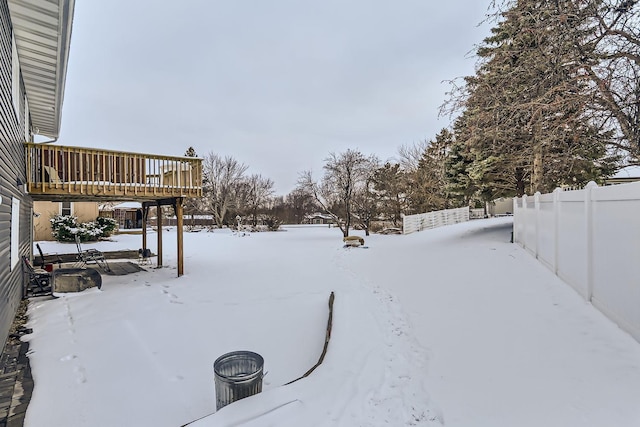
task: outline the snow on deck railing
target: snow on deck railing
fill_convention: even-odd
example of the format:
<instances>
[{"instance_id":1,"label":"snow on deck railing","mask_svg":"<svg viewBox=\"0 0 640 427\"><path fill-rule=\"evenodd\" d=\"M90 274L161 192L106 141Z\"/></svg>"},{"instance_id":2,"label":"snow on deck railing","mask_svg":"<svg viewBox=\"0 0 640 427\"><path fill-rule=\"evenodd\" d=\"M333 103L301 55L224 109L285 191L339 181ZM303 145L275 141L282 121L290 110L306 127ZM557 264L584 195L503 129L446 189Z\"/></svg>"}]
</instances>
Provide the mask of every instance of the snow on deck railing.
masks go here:
<instances>
[{"instance_id":1,"label":"snow on deck railing","mask_svg":"<svg viewBox=\"0 0 640 427\"><path fill-rule=\"evenodd\" d=\"M600 187L591 182L583 190L567 191L558 188L552 193L514 198L514 242L518 243L592 304L635 338L640 341L640 246L640 182Z\"/></svg>"},{"instance_id":2,"label":"snow on deck railing","mask_svg":"<svg viewBox=\"0 0 640 427\"><path fill-rule=\"evenodd\" d=\"M460 208L436 211L426 213L411 215L405 215L403 218L403 234L409 234L415 232L454 224L462 222L469 221L469 207L463 207L465 208Z\"/></svg>"},{"instance_id":3,"label":"snow on deck railing","mask_svg":"<svg viewBox=\"0 0 640 427\"><path fill-rule=\"evenodd\" d=\"M45 144L25 143L25 151L27 178L27 191L35 197L71 197L78 196L101 197L124 197L151 198L184 196L189 197L200 197L202 193L202 160L198 158L167 156Z\"/></svg>"}]
</instances>

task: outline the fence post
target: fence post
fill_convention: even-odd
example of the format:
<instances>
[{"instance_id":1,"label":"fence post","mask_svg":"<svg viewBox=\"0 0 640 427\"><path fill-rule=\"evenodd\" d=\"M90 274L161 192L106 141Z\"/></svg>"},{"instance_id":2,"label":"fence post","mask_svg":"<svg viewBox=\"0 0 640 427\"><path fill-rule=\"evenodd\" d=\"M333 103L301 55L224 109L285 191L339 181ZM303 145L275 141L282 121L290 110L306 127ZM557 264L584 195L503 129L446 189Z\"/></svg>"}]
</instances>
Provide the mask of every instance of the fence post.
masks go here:
<instances>
[{"instance_id":1,"label":"fence post","mask_svg":"<svg viewBox=\"0 0 640 427\"><path fill-rule=\"evenodd\" d=\"M585 187L585 209L586 255L586 263L587 291L587 301L591 302L592 300L594 287L593 274L593 221L592 190L598 186L594 181L590 181Z\"/></svg>"},{"instance_id":2,"label":"fence post","mask_svg":"<svg viewBox=\"0 0 640 427\"><path fill-rule=\"evenodd\" d=\"M556 275L558 274L559 266L558 268L559 260L559 229L560 207L560 194L562 193L562 189L558 187L554 190L553 195L553 211L554 229L553 233L554 245L553 270Z\"/></svg>"},{"instance_id":3,"label":"fence post","mask_svg":"<svg viewBox=\"0 0 640 427\"><path fill-rule=\"evenodd\" d=\"M523 234L521 244L524 248L527 248L527 232L528 230L531 226L530 222L528 222L527 218L524 216L527 212L526 208L528 207L527 199L527 195L525 193L522 197L522 204L523 226Z\"/></svg>"},{"instance_id":4,"label":"fence post","mask_svg":"<svg viewBox=\"0 0 640 427\"><path fill-rule=\"evenodd\" d=\"M517 201L518 203L518 197L513 197L512 202L512 206L513 204L512 210L514 218L513 222L512 239L512 243L517 243L518 241L518 222L520 214L518 210Z\"/></svg>"},{"instance_id":5,"label":"fence post","mask_svg":"<svg viewBox=\"0 0 640 427\"><path fill-rule=\"evenodd\" d=\"M540 197L541 193L539 191L534 194L535 223L535 256L538 260L539 247L540 238L539 240L540 229Z\"/></svg>"}]
</instances>

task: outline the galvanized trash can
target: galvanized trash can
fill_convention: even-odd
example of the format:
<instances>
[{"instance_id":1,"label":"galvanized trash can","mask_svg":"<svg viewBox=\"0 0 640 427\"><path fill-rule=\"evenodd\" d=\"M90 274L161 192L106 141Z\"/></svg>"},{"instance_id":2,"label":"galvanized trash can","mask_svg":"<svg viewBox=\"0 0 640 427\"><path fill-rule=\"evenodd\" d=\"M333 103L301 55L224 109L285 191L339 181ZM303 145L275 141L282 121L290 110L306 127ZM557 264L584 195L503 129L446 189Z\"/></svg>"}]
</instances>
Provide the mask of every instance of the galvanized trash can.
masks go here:
<instances>
[{"instance_id":1,"label":"galvanized trash can","mask_svg":"<svg viewBox=\"0 0 640 427\"><path fill-rule=\"evenodd\" d=\"M264 361L263 357L256 353L249 351L235 351L220 356L214 363L216 398L216 406L217 410L233 402L256 394L262 392L262 386Z\"/></svg>"}]
</instances>

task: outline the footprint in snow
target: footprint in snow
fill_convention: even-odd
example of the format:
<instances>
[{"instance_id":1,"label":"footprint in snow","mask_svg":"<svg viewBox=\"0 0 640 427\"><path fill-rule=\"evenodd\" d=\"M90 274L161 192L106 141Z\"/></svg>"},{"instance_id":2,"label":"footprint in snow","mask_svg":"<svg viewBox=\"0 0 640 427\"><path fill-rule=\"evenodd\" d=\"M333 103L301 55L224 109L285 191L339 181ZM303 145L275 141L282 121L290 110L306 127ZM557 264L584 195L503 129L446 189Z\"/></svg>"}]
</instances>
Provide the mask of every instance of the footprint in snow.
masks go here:
<instances>
[{"instance_id":1,"label":"footprint in snow","mask_svg":"<svg viewBox=\"0 0 640 427\"><path fill-rule=\"evenodd\" d=\"M86 372L84 368L80 366L75 366L74 371L76 375L76 381L78 384L87 383Z\"/></svg>"},{"instance_id":2,"label":"footprint in snow","mask_svg":"<svg viewBox=\"0 0 640 427\"><path fill-rule=\"evenodd\" d=\"M170 298L170 303L175 303L182 304L182 302L177 301L178 297L178 296L172 293L165 289L163 289L162 292L164 294Z\"/></svg>"},{"instance_id":3,"label":"footprint in snow","mask_svg":"<svg viewBox=\"0 0 640 427\"><path fill-rule=\"evenodd\" d=\"M75 354L70 354L61 358L60 361L65 362L70 361L78 358L77 357Z\"/></svg>"}]
</instances>

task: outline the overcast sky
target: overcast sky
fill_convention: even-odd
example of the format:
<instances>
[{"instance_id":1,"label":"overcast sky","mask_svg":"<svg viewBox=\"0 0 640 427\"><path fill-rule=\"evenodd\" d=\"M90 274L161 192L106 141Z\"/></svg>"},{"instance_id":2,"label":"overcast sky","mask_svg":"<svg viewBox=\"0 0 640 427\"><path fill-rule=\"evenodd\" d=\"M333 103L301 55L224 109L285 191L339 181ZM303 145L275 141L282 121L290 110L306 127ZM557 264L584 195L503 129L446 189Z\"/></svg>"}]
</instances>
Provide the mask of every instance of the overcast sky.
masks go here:
<instances>
[{"instance_id":1,"label":"overcast sky","mask_svg":"<svg viewBox=\"0 0 640 427\"><path fill-rule=\"evenodd\" d=\"M249 166L248 173L258 173L275 181L276 193L284 195L293 189L300 171L312 170L317 178L321 177L323 161L330 152L339 153L350 148L387 160L397 156L398 147L433 138L441 128L449 126L449 118L437 116L449 85L442 81L473 74L475 60L471 54L474 46L490 33L488 25L478 26L486 15L489 0L313 0L185 0L181 1L113 0L76 2L74 22L59 144L181 156L192 145L201 158L211 152L233 157Z\"/></svg>"}]
</instances>

